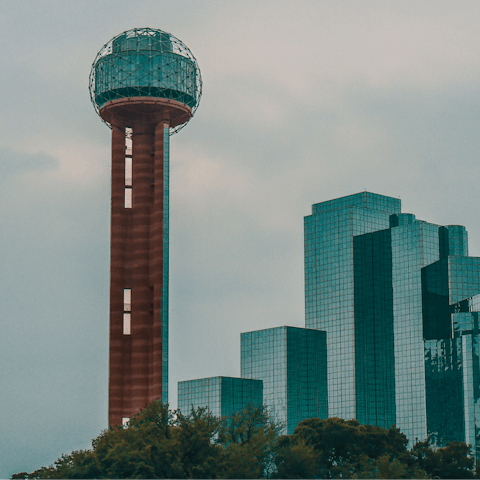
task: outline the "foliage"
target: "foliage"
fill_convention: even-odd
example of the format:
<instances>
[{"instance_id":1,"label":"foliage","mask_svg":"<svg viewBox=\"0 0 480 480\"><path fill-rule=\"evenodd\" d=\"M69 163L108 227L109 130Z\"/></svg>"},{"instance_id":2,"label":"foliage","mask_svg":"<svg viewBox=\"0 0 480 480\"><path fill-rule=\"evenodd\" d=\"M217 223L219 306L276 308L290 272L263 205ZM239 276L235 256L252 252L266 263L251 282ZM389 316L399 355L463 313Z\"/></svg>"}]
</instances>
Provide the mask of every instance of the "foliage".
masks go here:
<instances>
[{"instance_id":1,"label":"foliage","mask_svg":"<svg viewBox=\"0 0 480 480\"><path fill-rule=\"evenodd\" d=\"M187 415L177 410L173 412L159 402L153 402L126 426L107 429L92 441L92 449L75 451L68 455L62 455L54 464L31 473L21 472L11 477L19 479L54 478L474 478L474 462L465 443L452 442L446 447L434 449L429 439L417 443L409 452L405 435L393 427L387 430L376 426L360 425L356 420L328 419L308 419L300 422L293 435L281 435L282 425L274 422L264 408L249 408L220 420L203 408L193 409Z\"/></svg>"},{"instance_id":2,"label":"foliage","mask_svg":"<svg viewBox=\"0 0 480 480\"><path fill-rule=\"evenodd\" d=\"M236 413L224 419L218 442L224 446L223 462L220 475L221 478L268 478L272 475L274 468L275 445L282 426L274 422L263 407L248 407L244 410Z\"/></svg>"},{"instance_id":3,"label":"foliage","mask_svg":"<svg viewBox=\"0 0 480 480\"><path fill-rule=\"evenodd\" d=\"M465 443L452 442L446 447L433 449L428 438L425 442L418 442L409 452L407 437L393 426L387 430L377 426L361 425L355 420L346 421L338 418L331 418L326 420L308 419L300 423L292 436L280 439L277 459L278 475L282 478L303 478L307 477L324 478L474 478L474 460L468 456L469 448ZM293 447L297 447L297 458L290 453ZM296 461L302 454L304 458L300 461ZM306 450L302 445L314 450Z\"/></svg>"},{"instance_id":4,"label":"foliage","mask_svg":"<svg viewBox=\"0 0 480 480\"><path fill-rule=\"evenodd\" d=\"M314 449L317 476L323 478L349 478L361 476L365 473L370 477L374 477L378 471L385 471L384 465L387 459L389 463L398 462L394 465L405 465L405 471L397 467L396 472L397 478L412 478L408 463L409 455L407 448L408 440L399 430L392 427L387 430L377 426L367 425L361 425L355 420L345 420L337 418L331 418L326 420L314 419L309 419L302 421L295 430L293 437L298 437Z\"/></svg>"},{"instance_id":5,"label":"foliage","mask_svg":"<svg viewBox=\"0 0 480 480\"><path fill-rule=\"evenodd\" d=\"M430 446L430 437L422 442L417 442L412 449L412 455L419 466L432 478L442 478L447 479L460 478L464 479L469 478L475 478L474 469L474 459L468 456L470 448L466 443L454 441L449 443L447 447L432 449Z\"/></svg>"},{"instance_id":6,"label":"foliage","mask_svg":"<svg viewBox=\"0 0 480 480\"><path fill-rule=\"evenodd\" d=\"M312 445L307 445L304 439L298 436L290 436L286 435L279 438L276 447L277 454L275 458L276 470L273 476L275 478L289 478L293 479L300 478L313 478L317 470L316 465L316 458L314 449Z\"/></svg>"}]
</instances>

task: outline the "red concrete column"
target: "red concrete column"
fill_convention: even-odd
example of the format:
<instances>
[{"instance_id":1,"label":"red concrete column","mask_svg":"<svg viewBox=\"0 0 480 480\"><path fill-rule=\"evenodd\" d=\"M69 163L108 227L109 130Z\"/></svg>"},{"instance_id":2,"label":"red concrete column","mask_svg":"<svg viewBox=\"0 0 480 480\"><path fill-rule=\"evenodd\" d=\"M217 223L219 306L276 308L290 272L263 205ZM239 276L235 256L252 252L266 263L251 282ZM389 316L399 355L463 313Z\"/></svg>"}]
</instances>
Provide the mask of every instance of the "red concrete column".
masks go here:
<instances>
[{"instance_id":1,"label":"red concrete column","mask_svg":"<svg viewBox=\"0 0 480 480\"><path fill-rule=\"evenodd\" d=\"M133 193L131 240L132 264L129 274L132 292L131 367L131 410L130 415L134 415L147 406L148 400L149 371L153 316L152 306L153 296L150 280L150 217L153 199L152 186L153 176L154 133L153 125L139 123L133 126L133 173L132 177Z\"/></svg>"},{"instance_id":2,"label":"red concrete column","mask_svg":"<svg viewBox=\"0 0 480 480\"><path fill-rule=\"evenodd\" d=\"M109 394L109 425L121 425L123 417L131 417L147 406L151 401L162 398L163 355L162 306L164 235L164 128L168 128L171 120L173 127L191 118L191 110L185 105L175 101L149 97L138 99L133 98L113 100L102 108L101 117L112 125L111 233L110 321ZM125 208L125 125L133 126L132 178L133 208ZM131 335L123 335L124 288L131 288Z\"/></svg>"},{"instance_id":3,"label":"red concrete column","mask_svg":"<svg viewBox=\"0 0 480 480\"><path fill-rule=\"evenodd\" d=\"M124 404L124 390L128 387L130 338L123 335L123 303L125 242L128 222L126 209L124 207L124 194L125 184L124 180L125 162L125 126L118 126L114 118L112 122L112 155L111 178L111 246L110 281L110 339L109 378L109 424L121 424L122 417L129 406Z\"/></svg>"},{"instance_id":4,"label":"red concrete column","mask_svg":"<svg viewBox=\"0 0 480 480\"><path fill-rule=\"evenodd\" d=\"M151 282L154 288L153 330L151 364L152 366L151 375L152 373L149 392L149 400L151 401L162 397L162 384L163 374L162 367L163 363L162 352L162 310L163 262L163 229L164 223L163 218L164 196L164 128L169 125L162 120L156 125L155 132L154 182L154 193L152 214L151 218L150 235L151 240L150 247Z\"/></svg>"}]
</instances>

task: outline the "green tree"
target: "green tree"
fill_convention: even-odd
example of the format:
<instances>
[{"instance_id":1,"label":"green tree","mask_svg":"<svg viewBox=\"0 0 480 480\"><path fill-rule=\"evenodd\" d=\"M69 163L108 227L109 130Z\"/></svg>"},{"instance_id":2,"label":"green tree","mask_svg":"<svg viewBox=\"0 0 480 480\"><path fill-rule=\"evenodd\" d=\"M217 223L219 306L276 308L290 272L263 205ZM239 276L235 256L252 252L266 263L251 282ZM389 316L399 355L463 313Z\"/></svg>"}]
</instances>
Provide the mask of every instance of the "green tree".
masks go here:
<instances>
[{"instance_id":1,"label":"green tree","mask_svg":"<svg viewBox=\"0 0 480 480\"><path fill-rule=\"evenodd\" d=\"M91 450L73 452L69 455L64 455L51 466L42 468L30 474L17 474L16 478L216 478L215 458L222 455L222 447L218 446L214 440L219 428L219 421L204 409L193 410L189 415L179 414L175 420L173 412L160 402L152 402L148 407L130 421L125 427L111 428L103 432L93 441Z\"/></svg>"},{"instance_id":2,"label":"green tree","mask_svg":"<svg viewBox=\"0 0 480 480\"><path fill-rule=\"evenodd\" d=\"M275 457L276 470L272 477L277 478L287 478L291 479L302 478L313 478L316 472L316 461L314 449L312 445L307 445L304 439L298 436L283 435L279 438L275 447L276 456Z\"/></svg>"},{"instance_id":3,"label":"green tree","mask_svg":"<svg viewBox=\"0 0 480 480\"><path fill-rule=\"evenodd\" d=\"M269 478L273 473L275 469L274 459L276 442L282 426L271 419L264 407L247 407L246 409L223 419L221 431L219 437L219 442L224 448L223 461L219 472L221 478Z\"/></svg>"},{"instance_id":4,"label":"green tree","mask_svg":"<svg viewBox=\"0 0 480 480\"><path fill-rule=\"evenodd\" d=\"M331 418L324 420L314 418L300 422L293 435L279 438L276 458L278 479L295 480L299 479L354 480L427 480L431 477L417 464L407 448L407 437L394 427L387 429L370 425L361 425L355 420L343 420L339 418ZM295 462L291 455L295 449L304 462Z\"/></svg>"},{"instance_id":5,"label":"green tree","mask_svg":"<svg viewBox=\"0 0 480 480\"><path fill-rule=\"evenodd\" d=\"M86 474L85 466L88 465L90 458L91 451L74 451L69 455L63 455L52 465L48 467L43 467L31 473L22 472L14 475L10 478L15 479L29 479L58 478L89 478Z\"/></svg>"},{"instance_id":6,"label":"green tree","mask_svg":"<svg viewBox=\"0 0 480 480\"><path fill-rule=\"evenodd\" d=\"M172 477L181 478L217 478L218 472L218 464L221 463L224 453L222 448L217 443L221 422L218 418L214 416L204 408L192 409L190 414L185 416L179 410L177 413L177 420L175 432L175 441L173 446L178 457L181 468L177 474Z\"/></svg>"},{"instance_id":7,"label":"green tree","mask_svg":"<svg viewBox=\"0 0 480 480\"><path fill-rule=\"evenodd\" d=\"M173 412L160 402L153 402L125 426L107 429L92 441L92 449L76 451L62 456L51 466L41 468L31 473L22 472L14 475L13 479L62 478L445 478L474 478L474 461L469 455L470 446L460 442L452 442L443 448L434 448L429 439L418 443L408 452L406 436L393 427L387 430L376 426L361 425L355 420L346 421L338 418L303 420L291 435L280 435L282 426L271 419L264 408L249 408L220 420L203 408L193 409L187 414L178 411Z\"/></svg>"},{"instance_id":8,"label":"green tree","mask_svg":"<svg viewBox=\"0 0 480 480\"><path fill-rule=\"evenodd\" d=\"M393 427L387 430L377 426L367 425L361 425L355 420L345 420L337 418L331 418L326 420L314 419L303 420L296 429L293 436L303 439L306 445L312 447L315 455L315 476L322 478L425 478L425 472L418 467L407 448L408 441L405 435Z\"/></svg>"},{"instance_id":9,"label":"green tree","mask_svg":"<svg viewBox=\"0 0 480 480\"><path fill-rule=\"evenodd\" d=\"M101 477L106 478L153 478L173 476L181 471L178 456L174 447L175 440L174 435L173 413L164 405L160 402L152 402L148 407L130 421L127 426L116 429L111 428L103 433L92 442L91 458L83 473L85 478Z\"/></svg>"},{"instance_id":10,"label":"green tree","mask_svg":"<svg viewBox=\"0 0 480 480\"><path fill-rule=\"evenodd\" d=\"M431 443L431 437L424 441L416 443L413 447L411 452L417 464L432 478L442 478L446 479L461 478L475 478L474 466L474 459L469 457L470 447L463 442L452 441L446 447L436 448L432 448Z\"/></svg>"}]
</instances>

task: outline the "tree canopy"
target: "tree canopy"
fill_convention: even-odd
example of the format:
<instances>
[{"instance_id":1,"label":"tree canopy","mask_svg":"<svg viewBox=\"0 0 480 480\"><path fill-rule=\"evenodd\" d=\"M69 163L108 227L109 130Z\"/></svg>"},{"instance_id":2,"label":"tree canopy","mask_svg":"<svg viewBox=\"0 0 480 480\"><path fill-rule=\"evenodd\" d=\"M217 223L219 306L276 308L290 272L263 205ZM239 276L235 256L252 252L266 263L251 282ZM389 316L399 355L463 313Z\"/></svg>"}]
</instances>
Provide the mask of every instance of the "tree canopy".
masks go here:
<instances>
[{"instance_id":1,"label":"tree canopy","mask_svg":"<svg viewBox=\"0 0 480 480\"><path fill-rule=\"evenodd\" d=\"M31 473L22 472L11 476L18 479L55 478L461 478L474 478L474 461L469 455L469 445L454 441L444 448L433 448L429 439L418 443L409 451L406 436L393 427L387 430L376 426L361 425L355 420L344 420L337 418L322 420L314 418L302 421L291 435L282 435L283 427L271 419L264 408L249 408L221 419L214 416L204 408L192 409L188 414L171 410L160 402L153 402L126 425L106 430L93 440L91 449L76 451L62 456L51 466L41 468Z\"/></svg>"}]
</instances>

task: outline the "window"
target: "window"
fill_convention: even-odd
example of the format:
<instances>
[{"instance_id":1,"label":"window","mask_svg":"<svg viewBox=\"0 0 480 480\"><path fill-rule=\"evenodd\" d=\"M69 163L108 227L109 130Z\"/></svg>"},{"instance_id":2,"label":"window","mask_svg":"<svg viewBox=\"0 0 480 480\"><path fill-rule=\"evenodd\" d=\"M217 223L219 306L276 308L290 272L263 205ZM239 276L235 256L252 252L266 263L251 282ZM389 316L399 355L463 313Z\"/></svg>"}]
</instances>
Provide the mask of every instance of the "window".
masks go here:
<instances>
[{"instance_id":1,"label":"window","mask_svg":"<svg viewBox=\"0 0 480 480\"><path fill-rule=\"evenodd\" d=\"M130 312L131 310L131 289L129 288L125 288L124 291L124 312Z\"/></svg>"},{"instance_id":2,"label":"window","mask_svg":"<svg viewBox=\"0 0 480 480\"><path fill-rule=\"evenodd\" d=\"M132 189L131 187L127 187L126 189L125 187L125 208L132 208Z\"/></svg>"},{"instance_id":3,"label":"window","mask_svg":"<svg viewBox=\"0 0 480 480\"><path fill-rule=\"evenodd\" d=\"M126 128L125 149L125 203L124 208L132 208L132 180L133 176L132 155L132 128Z\"/></svg>"},{"instance_id":4,"label":"window","mask_svg":"<svg viewBox=\"0 0 480 480\"><path fill-rule=\"evenodd\" d=\"M130 157L125 157L125 186L132 186L132 176L133 172L132 163L132 158Z\"/></svg>"},{"instance_id":5,"label":"window","mask_svg":"<svg viewBox=\"0 0 480 480\"><path fill-rule=\"evenodd\" d=\"M124 313L123 316L123 334L126 335L130 335L131 333L131 314L129 313Z\"/></svg>"}]
</instances>

